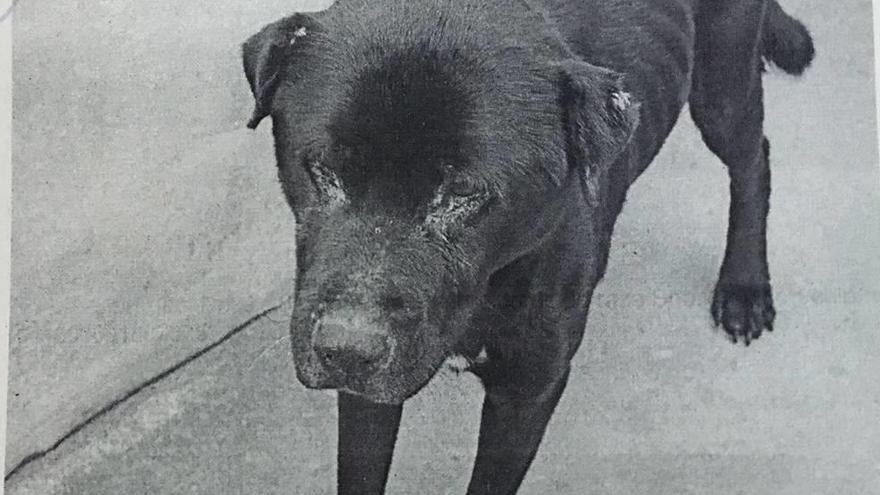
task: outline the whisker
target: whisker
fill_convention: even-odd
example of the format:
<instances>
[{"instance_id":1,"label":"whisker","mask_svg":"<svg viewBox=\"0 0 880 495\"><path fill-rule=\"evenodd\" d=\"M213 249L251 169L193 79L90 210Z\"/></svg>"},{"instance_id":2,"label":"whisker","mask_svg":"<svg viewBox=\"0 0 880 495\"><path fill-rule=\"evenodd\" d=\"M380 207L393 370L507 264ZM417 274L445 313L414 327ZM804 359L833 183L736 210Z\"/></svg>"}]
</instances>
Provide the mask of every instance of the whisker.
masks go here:
<instances>
[{"instance_id":1,"label":"whisker","mask_svg":"<svg viewBox=\"0 0 880 495\"><path fill-rule=\"evenodd\" d=\"M288 333L263 347L258 355L254 358L246 370L250 371L255 365L265 357L267 353L286 340L290 340L290 334Z\"/></svg>"}]
</instances>

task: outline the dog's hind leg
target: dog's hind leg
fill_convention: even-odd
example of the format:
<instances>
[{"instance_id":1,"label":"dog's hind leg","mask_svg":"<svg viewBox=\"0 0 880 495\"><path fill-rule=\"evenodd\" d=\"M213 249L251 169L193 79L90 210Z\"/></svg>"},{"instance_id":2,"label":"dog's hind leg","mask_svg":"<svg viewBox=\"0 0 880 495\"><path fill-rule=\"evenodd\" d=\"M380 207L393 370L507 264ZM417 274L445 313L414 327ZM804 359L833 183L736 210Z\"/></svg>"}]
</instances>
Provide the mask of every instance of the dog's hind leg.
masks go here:
<instances>
[{"instance_id":1,"label":"dog's hind leg","mask_svg":"<svg viewBox=\"0 0 880 495\"><path fill-rule=\"evenodd\" d=\"M726 165L730 180L730 208L726 250L714 294L711 310L716 325L722 325L733 341L742 340L747 344L759 337L764 329L772 330L775 311L773 306L767 257L766 234L770 189L769 144L763 133L764 114L762 80L762 25L766 10L765 0L708 1L702 2L696 18L695 64L689 101L691 114L707 146Z\"/></svg>"}]
</instances>

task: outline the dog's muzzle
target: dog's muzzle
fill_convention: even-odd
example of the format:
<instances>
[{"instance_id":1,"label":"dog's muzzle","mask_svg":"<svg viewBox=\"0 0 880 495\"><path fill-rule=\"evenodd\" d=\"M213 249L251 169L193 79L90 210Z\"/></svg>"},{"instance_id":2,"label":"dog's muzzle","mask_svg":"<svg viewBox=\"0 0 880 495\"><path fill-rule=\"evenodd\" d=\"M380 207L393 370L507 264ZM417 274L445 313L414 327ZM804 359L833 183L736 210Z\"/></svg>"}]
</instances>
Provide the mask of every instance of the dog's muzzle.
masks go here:
<instances>
[{"instance_id":1,"label":"dog's muzzle","mask_svg":"<svg viewBox=\"0 0 880 495\"><path fill-rule=\"evenodd\" d=\"M326 371L337 379L344 382L351 381L358 382L366 379L386 367L391 360L394 346L392 338L388 329L359 312L348 310L338 310L324 315L316 322L312 340L313 351Z\"/></svg>"}]
</instances>

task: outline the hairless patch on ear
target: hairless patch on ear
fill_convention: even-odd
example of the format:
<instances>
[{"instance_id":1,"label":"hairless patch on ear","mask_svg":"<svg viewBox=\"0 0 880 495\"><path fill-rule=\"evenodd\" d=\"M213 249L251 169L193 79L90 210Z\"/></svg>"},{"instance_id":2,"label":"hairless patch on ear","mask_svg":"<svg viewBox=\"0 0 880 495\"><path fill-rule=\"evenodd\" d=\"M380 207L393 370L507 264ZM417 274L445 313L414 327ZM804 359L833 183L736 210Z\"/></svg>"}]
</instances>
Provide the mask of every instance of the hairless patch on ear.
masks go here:
<instances>
[{"instance_id":1,"label":"hairless patch on ear","mask_svg":"<svg viewBox=\"0 0 880 495\"><path fill-rule=\"evenodd\" d=\"M307 29L305 26L301 26L294 31L289 43L291 45L295 44L298 38L300 38L304 37L308 34Z\"/></svg>"},{"instance_id":2,"label":"hairless patch on ear","mask_svg":"<svg viewBox=\"0 0 880 495\"><path fill-rule=\"evenodd\" d=\"M631 103L631 97L629 93L620 91L614 91L611 96L613 106L614 105L615 109L621 112L625 111L629 107Z\"/></svg>"}]
</instances>

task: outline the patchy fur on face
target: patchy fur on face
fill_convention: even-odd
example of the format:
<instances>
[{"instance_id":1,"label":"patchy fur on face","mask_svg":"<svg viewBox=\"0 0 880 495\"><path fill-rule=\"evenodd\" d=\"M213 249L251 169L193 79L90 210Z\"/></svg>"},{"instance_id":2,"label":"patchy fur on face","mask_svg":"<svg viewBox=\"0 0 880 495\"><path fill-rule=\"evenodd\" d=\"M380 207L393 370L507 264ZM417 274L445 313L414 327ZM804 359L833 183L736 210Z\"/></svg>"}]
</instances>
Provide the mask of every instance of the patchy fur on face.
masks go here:
<instances>
[{"instance_id":1,"label":"patchy fur on face","mask_svg":"<svg viewBox=\"0 0 880 495\"><path fill-rule=\"evenodd\" d=\"M485 2L417 0L375 3L354 0L340 2L315 17L296 15L267 28L245 45L246 70L258 101L254 125L263 113L271 113L280 181L298 222L297 299L292 324L294 354L299 378L308 386L343 388L381 402L400 402L423 386L452 351L465 331L493 272L534 247L558 222L558 189L570 177L571 158L560 89L559 59L571 55L540 14L518 1ZM386 367L368 376L332 377L311 350L316 319L335 308L362 312L391 334L395 350ZM507 18L505 23L490 22L494 18Z\"/></svg>"}]
</instances>

